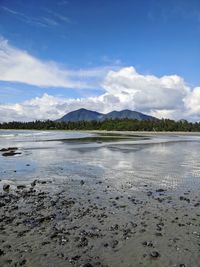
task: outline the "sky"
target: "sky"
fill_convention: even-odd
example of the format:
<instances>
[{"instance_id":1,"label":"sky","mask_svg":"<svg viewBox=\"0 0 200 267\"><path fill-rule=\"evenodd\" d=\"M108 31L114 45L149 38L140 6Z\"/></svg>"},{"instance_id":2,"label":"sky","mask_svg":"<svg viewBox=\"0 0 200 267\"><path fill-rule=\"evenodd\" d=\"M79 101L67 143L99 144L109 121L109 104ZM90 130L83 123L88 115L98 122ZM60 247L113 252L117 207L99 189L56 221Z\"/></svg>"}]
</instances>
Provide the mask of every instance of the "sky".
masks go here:
<instances>
[{"instance_id":1,"label":"sky","mask_svg":"<svg viewBox=\"0 0 200 267\"><path fill-rule=\"evenodd\" d=\"M80 108L85 108L105 113L113 110L132 109L161 118L168 118L178 120L183 118L192 121L200 121L200 0L61 0L0 0L0 122L7 121L29 121L37 119L55 119L59 118L68 112Z\"/></svg>"}]
</instances>

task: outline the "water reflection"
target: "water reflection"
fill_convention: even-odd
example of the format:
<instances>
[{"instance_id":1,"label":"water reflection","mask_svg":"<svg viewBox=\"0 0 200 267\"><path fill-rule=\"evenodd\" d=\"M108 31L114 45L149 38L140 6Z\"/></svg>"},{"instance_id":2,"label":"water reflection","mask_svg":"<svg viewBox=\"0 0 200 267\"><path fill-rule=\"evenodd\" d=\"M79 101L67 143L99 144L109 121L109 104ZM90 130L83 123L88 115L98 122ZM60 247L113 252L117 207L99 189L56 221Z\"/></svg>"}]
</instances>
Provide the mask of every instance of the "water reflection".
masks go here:
<instances>
[{"instance_id":1,"label":"water reflection","mask_svg":"<svg viewBox=\"0 0 200 267\"><path fill-rule=\"evenodd\" d=\"M146 143L146 139L143 143L136 141L136 144L124 142L119 143L97 144L73 144L58 141L54 142L27 142L24 144L17 135L17 139L14 137L6 139L6 144L10 145L14 143L20 146L24 150L21 156L6 158L0 156L0 175L3 180L17 180L26 181L38 178L49 178L61 181L68 179L86 179L90 181L99 180L107 180L119 190L124 186L130 185L134 190L138 189L145 184L152 185L158 187L165 187L176 190L183 188L192 190L200 187L200 166L199 159L200 143L198 138L188 137L184 138L175 136L172 142L161 143L160 140L172 140L172 137L154 137L152 142ZM183 142L177 142L178 140Z\"/></svg>"}]
</instances>

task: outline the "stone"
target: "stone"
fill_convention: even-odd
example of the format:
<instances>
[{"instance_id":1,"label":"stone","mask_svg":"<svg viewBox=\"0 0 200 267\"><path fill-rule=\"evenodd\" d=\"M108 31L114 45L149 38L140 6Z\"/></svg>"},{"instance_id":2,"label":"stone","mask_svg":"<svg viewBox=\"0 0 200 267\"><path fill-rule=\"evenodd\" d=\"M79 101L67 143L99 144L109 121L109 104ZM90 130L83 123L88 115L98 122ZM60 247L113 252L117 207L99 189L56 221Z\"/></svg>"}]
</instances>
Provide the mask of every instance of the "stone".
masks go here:
<instances>
[{"instance_id":1,"label":"stone","mask_svg":"<svg viewBox=\"0 0 200 267\"><path fill-rule=\"evenodd\" d=\"M17 185L17 189L23 189L27 187L24 185Z\"/></svg>"},{"instance_id":2,"label":"stone","mask_svg":"<svg viewBox=\"0 0 200 267\"><path fill-rule=\"evenodd\" d=\"M155 251L152 251L150 254L151 257L156 258L160 256L159 252Z\"/></svg>"},{"instance_id":3,"label":"stone","mask_svg":"<svg viewBox=\"0 0 200 267\"><path fill-rule=\"evenodd\" d=\"M37 180L34 180L31 184L32 187L36 186Z\"/></svg>"},{"instance_id":4,"label":"stone","mask_svg":"<svg viewBox=\"0 0 200 267\"><path fill-rule=\"evenodd\" d=\"M161 188L162 189L157 189L156 192L163 192L167 190L165 190Z\"/></svg>"},{"instance_id":5,"label":"stone","mask_svg":"<svg viewBox=\"0 0 200 267\"><path fill-rule=\"evenodd\" d=\"M150 241L145 241L142 243L144 246L153 247L153 243Z\"/></svg>"},{"instance_id":6,"label":"stone","mask_svg":"<svg viewBox=\"0 0 200 267\"><path fill-rule=\"evenodd\" d=\"M4 184L3 187L4 192L5 191L9 191L10 187L10 185L8 184Z\"/></svg>"}]
</instances>

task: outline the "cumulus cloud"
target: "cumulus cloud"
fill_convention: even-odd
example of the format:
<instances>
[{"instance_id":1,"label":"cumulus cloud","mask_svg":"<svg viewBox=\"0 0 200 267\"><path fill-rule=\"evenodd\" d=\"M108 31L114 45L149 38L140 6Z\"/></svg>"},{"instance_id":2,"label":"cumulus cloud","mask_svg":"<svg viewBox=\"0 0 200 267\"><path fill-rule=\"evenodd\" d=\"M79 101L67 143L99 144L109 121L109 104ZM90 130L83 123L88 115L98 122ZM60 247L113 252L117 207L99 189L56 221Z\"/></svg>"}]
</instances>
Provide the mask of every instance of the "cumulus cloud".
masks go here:
<instances>
[{"instance_id":1,"label":"cumulus cloud","mask_svg":"<svg viewBox=\"0 0 200 267\"><path fill-rule=\"evenodd\" d=\"M40 60L32 56L28 53L14 47L9 44L7 40L0 38L0 81L18 82L36 86L49 87L53 87L74 88L78 89L89 88L94 88L98 85L102 78L108 71L108 67L96 68L92 69L80 70L69 70L62 67L54 62L48 62Z\"/></svg>"},{"instance_id":2,"label":"cumulus cloud","mask_svg":"<svg viewBox=\"0 0 200 267\"><path fill-rule=\"evenodd\" d=\"M140 74L132 67L126 67L116 71L108 71L101 86L104 91L100 96L72 99L74 98L65 98L57 97L45 94L41 97L37 97L19 104L0 105L0 117L2 121L19 120L49 119L53 120L59 118L68 112L80 108L85 108L105 113L114 110L130 109L140 111L161 118L167 118L178 119L185 118L189 120L200 120L200 87L194 88L189 88L185 82L184 79L176 75L158 77L151 75L144 75Z\"/></svg>"},{"instance_id":3,"label":"cumulus cloud","mask_svg":"<svg viewBox=\"0 0 200 267\"><path fill-rule=\"evenodd\" d=\"M117 110L128 109L141 111L160 118L171 118L175 119L186 118L192 120L200 120L200 87L194 88L189 88L182 77L175 75L159 77L152 75L143 75L138 73L134 67L126 67L119 69L112 67L115 70L110 70L111 66L90 69L78 70L72 70L64 68L54 62L46 62L38 59L25 52L10 45L7 40L0 38L0 81L17 82L40 87L59 87L71 89L99 89L103 92L100 96L75 99L65 99L45 94L41 97L37 97L26 101L22 103L10 104L0 104L0 113L1 121L20 120L49 119L56 119L68 112L82 107L106 113L114 109Z\"/></svg>"},{"instance_id":4,"label":"cumulus cloud","mask_svg":"<svg viewBox=\"0 0 200 267\"><path fill-rule=\"evenodd\" d=\"M200 87L197 87L193 89L184 99L185 106L186 110L186 115L189 117L193 118L193 120L199 121L200 119Z\"/></svg>"}]
</instances>

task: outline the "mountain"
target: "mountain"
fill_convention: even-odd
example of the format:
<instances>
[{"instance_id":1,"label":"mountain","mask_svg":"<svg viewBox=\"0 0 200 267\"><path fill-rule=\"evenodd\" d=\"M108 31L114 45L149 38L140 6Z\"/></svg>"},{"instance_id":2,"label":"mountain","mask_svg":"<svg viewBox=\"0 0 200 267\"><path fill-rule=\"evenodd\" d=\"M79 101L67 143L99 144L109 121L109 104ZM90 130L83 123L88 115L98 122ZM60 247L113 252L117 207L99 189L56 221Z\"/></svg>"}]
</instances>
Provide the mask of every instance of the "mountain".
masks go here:
<instances>
[{"instance_id":1,"label":"mountain","mask_svg":"<svg viewBox=\"0 0 200 267\"><path fill-rule=\"evenodd\" d=\"M102 119L103 114L99 113L95 111L87 110L83 108L76 110L68 113L61 118L56 121L61 122L69 122L86 121L90 121L95 120L97 121Z\"/></svg>"},{"instance_id":2,"label":"mountain","mask_svg":"<svg viewBox=\"0 0 200 267\"><path fill-rule=\"evenodd\" d=\"M103 117L104 121L106 119L125 119L125 118L129 119L146 120L150 120L157 119L151 116L147 115L146 115L142 113L135 111L128 110L126 109L127 110L117 111L113 111L104 115Z\"/></svg>"},{"instance_id":3,"label":"mountain","mask_svg":"<svg viewBox=\"0 0 200 267\"><path fill-rule=\"evenodd\" d=\"M113 111L109 113L105 114L100 113L82 108L68 113L61 118L56 121L61 122L68 122L87 121L91 121L95 120L98 121L102 121L108 119L123 119L127 118L128 119L147 120L153 120L157 118L135 111L127 110L117 111Z\"/></svg>"}]
</instances>

